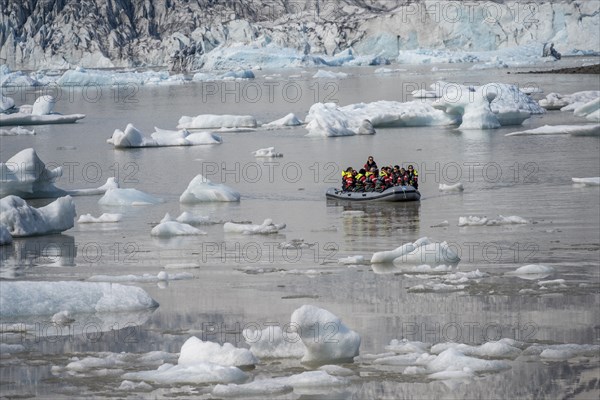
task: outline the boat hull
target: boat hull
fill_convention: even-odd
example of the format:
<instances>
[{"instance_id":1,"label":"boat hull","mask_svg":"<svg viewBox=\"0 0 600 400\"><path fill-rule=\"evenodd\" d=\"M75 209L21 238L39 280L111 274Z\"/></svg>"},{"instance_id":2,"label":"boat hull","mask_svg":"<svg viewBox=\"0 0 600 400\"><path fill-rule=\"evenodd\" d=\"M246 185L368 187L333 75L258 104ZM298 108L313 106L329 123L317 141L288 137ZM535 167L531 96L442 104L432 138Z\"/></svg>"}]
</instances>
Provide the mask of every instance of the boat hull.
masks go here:
<instances>
[{"instance_id":1,"label":"boat hull","mask_svg":"<svg viewBox=\"0 0 600 400\"><path fill-rule=\"evenodd\" d=\"M402 202L419 201L421 196L418 190L411 186L394 186L382 192L345 192L336 188L329 188L326 192L326 197L333 199L353 201L364 202Z\"/></svg>"}]
</instances>

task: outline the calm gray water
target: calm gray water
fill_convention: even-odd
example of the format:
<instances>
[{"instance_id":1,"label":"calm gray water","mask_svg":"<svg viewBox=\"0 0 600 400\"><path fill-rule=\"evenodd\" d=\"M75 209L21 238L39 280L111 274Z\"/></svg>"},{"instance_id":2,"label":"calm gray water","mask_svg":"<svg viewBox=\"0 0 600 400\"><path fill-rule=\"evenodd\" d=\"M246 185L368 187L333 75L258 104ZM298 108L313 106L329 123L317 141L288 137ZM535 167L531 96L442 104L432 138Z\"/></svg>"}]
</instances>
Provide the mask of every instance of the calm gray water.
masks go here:
<instances>
[{"instance_id":1,"label":"calm gray water","mask_svg":"<svg viewBox=\"0 0 600 400\"><path fill-rule=\"evenodd\" d=\"M262 70L255 81L138 88L118 92L108 87L64 93L56 108L61 113L84 113L88 116L78 124L35 127L37 136L1 137L0 160L5 161L23 148L34 147L45 164L64 165L65 173L56 185L63 188L97 187L116 172L122 187L134 187L163 199L165 203L146 207L115 208L98 206L98 196L74 198L78 214L124 213L124 221L115 225L78 225L61 235L16 240L1 249L1 278L24 280L82 280L94 275L156 274L167 264L198 264L200 268L187 270L196 278L162 285L137 283L161 304L156 312L114 317L121 328L91 341L80 331L69 337L26 341L30 352L3 359L0 374L3 394L53 397L86 394L109 397L123 379L116 375L92 380L66 376L61 383L51 372L52 365L66 366L69 357L101 351L122 352L177 351L191 334L243 346L238 330L250 324L287 323L293 310L306 303L330 310L362 336L361 353L382 353L390 340L404 338L435 343L452 340L475 345L497 337L544 343L599 344L599 262L600 188L573 185L570 178L600 176L599 138L595 137L550 136L504 137L505 133L550 124L583 123L571 114L555 111L529 119L522 126L485 131L435 127L379 129L373 137L307 138L305 128L224 133L222 146L115 150L105 142L115 129L131 123L149 135L155 126L173 130L180 116L214 113L249 114L266 123L293 111L302 119L314 102L337 100L341 105L379 100L412 100L406 93L441 79L470 84L501 82L540 87L546 93L600 89L599 76L577 75L507 74L505 70L470 71L463 66L445 65L433 72L429 68L404 67L408 71L384 76L373 74L374 68L345 69L352 76L336 81L308 79L314 72L289 71L280 76ZM316 393L317 398L553 398L573 395L592 397L598 394L599 363L597 358L572 362L516 362L511 370L482 376L456 387L402 375L392 367L360 371L360 378L344 389ZM480 270L490 275L461 291L445 293L407 291L424 280L388 266L382 268L338 266L337 258L363 254L368 261L374 251L389 250L424 236L449 243L462 255L458 271ZM371 154L381 164L414 163L421 173L421 204L361 205L336 204L325 200L324 190L339 183L341 168L361 166ZM222 220L286 223L287 228L275 236L240 236L223 233L222 225L205 226L208 236L160 241L150 236L150 229L168 212L177 217L184 210ZM199 173L237 189L242 195L241 203L182 206L177 200L191 179ZM537 281L503 275L527 263L553 266L556 272L544 279L566 279L566 288L540 291ZM532 222L526 225L457 227L459 216L520 216ZM265 363L263 370L279 376L298 372L299 364ZM300 238L315 246L297 252L281 251L276 244ZM255 159L250 151L272 146L285 157L272 160ZM438 184L463 182L466 191L456 194L439 192ZM249 266L300 272L249 274L238 271ZM36 96L25 90L11 94L18 104L33 102ZM354 218L341 215L346 210L366 210L366 217ZM462 330L460 339L445 329L449 324ZM216 335L206 335L206 329L218 327ZM34 200L30 203L43 206L49 200ZM433 227L448 220L448 227ZM313 269L320 274L301 273Z\"/></svg>"}]
</instances>

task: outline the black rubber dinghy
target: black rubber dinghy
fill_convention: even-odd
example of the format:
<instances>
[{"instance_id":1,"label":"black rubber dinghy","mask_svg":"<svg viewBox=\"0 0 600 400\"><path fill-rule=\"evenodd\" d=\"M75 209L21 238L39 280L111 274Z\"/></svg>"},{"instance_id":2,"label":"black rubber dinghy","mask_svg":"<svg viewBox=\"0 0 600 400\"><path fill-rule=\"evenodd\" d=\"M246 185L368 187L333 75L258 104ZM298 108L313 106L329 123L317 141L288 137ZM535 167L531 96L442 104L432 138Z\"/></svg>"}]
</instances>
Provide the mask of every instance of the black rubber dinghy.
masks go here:
<instances>
[{"instance_id":1,"label":"black rubber dinghy","mask_svg":"<svg viewBox=\"0 0 600 400\"><path fill-rule=\"evenodd\" d=\"M326 193L327 198L352 201L393 202L398 202L419 201L421 196L419 191L411 186L395 186L380 192L353 192L345 191L335 188L329 188Z\"/></svg>"}]
</instances>

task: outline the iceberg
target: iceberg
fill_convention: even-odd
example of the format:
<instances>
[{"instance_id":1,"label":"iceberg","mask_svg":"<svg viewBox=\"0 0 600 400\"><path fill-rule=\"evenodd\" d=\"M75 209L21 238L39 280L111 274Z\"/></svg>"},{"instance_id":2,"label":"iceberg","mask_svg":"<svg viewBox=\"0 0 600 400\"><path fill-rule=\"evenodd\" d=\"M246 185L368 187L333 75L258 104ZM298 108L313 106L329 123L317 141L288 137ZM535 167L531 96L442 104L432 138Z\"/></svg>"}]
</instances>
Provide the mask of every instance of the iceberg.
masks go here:
<instances>
[{"instance_id":1,"label":"iceberg","mask_svg":"<svg viewBox=\"0 0 600 400\"><path fill-rule=\"evenodd\" d=\"M4 129L0 129L0 136L8 136L27 135L36 135L35 130L29 130L19 126L12 128L8 130Z\"/></svg>"},{"instance_id":2,"label":"iceberg","mask_svg":"<svg viewBox=\"0 0 600 400\"><path fill-rule=\"evenodd\" d=\"M577 116L584 117L589 120L597 122L600 122L600 97L599 97L575 108L574 111L574 115Z\"/></svg>"},{"instance_id":3,"label":"iceberg","mask_svg":"<svg viewBox=\"0 0 600 400\"><path fill-rule=\"evenodd\" d=\"M13 98L0 94L0 113L4 113L14 108L15 104Z\"/></svg>"},{"instance_id":4,"label":"iceberg","mask_svg":"<svg viewBox=\"0 0 600 400\"><path fill-rule=\"evenodd\" d=\"M256 356L262 358L299 358L303 357L306 351L306 347L302 341L290 332L286 332L285 337L283 330L280 326L274 325L261 330L244 329L243 334L244 339L250 347L250 351Z\"/></svg>"},{"instance_id":5,"label":"iceberg","mask_svg":"<svg viewBox=\"0 0 600 400\"><path fill-rule=\"evenodd\" d=\"M464 191L464 185L460 182L459 182L455 184L442 184L444 183L439 184L439 191L450 192L460 192Z\"/></svg>"},{"instance_id":6,"label":"iceberg","mask_svg":"<svg viewBox=\"0 0 600 400\"><path fill-rule=\"evenodd\" d=\"M336 363L352 361L354 357L358 355L361 341L360 335L343 324L339 318L329 311L310 305L305 305L292 312L291 321L298 329L298 334L306 347L306 351L301 362L317 364Z\"/></svg>"},{"instance_id":7,"label":"iceberg","mask_svg":"<svg viewBox=\"0 0 600 400\"><path fill-rule=\"evenodd\" d=\"M313 75L313 79L343 79L348 77L348 74L343 72L337 72L321 70L317 70L319 71Z\"/></svg>"},{"instance_id":8,"label":"iceberg","mask_svg":"<svg viewBox=\"0 0 600 400\"><path fill-rule=\"evenodd\" d=\"M355 135L357 132L349 127L349 120L346 114L339 109L335 104L331 103L324 104L322 103L317 103L312 106L306 119L307 123L306 128L309 132L306 136L322 136L326 137L347 136Z\"/></svg>"},{"instance_id":9,"label":"iceberg","mask_svg":"<svg viewBox=\"0 0 600 400\"><path fill-rule=\"evenodd\" d=\"M197 175L189 184L187 188L180 197L180 203L191 204L205 202L235 202L240 201L240 194L226 185L213 183L202 175Z\"/></svg>"},{"instance_id":10,"label":"iceberg","mask_svg":"<svg viewBox=\"0 0 600 400\"><path fill-rule=\"evenodd\" d=\"M224 366L248 367L256 365L259 361L250 350L242 348L237 348L229 343L220 344L208 341L201 340L196 337L191 337L182 345L178 362L179 366L189 366L203 362L209 362Z\"/></svg>"},{"instance_id":11,"label":"iceberg","mask_svg":"<svg viewBox=\"0 0 600 400\"><path fill-rule=\"evenodd\" d=\"M121 221L123 216L122 214L116 214L104 213L98 217L94 217L90 214L81 215L77 222L81 224L96 223L117 223Z\"/></svg>"},{"instance_id":12,"label":"iceberg","mask_svg":"<svg viewBox=\"0 0 600 400\"><path fill-rule=\"evenodd\" d=\"M106 206L137 206L157 204L162 202L162 200L136 189L131 188L127 189L115 188L111 188L99 199L98 204Z\"/></svg>"},{"instance_id":13,"label":"iceberg","mask_svg":"<svg viewBox=\"0 0 600 400\"><path fill-rule=\"evenodd\" d=\"M407 243L393 250L374 253L371 260L371 264L386 263L394 263L395 265L410 264L414 264L418 265L425 264L435 265L446 264L454 265L460 263L460 258L456 252L445 242L431 242L427 237L423 237L412 243Z\"/></svg>"},{"instance_id":14,"label":"iceberg","mask_svg":"<svg viewBox=\"0 0 600 400\"><path fill-rule=\"evenodd\" d=\"M19 281L15 282L5 281L0 281L0 310L2 319L20 316L45 315L53 315L62 311L67 311L72 314L83 313L137 311L158 307L158 303L151 298L144 290L138 287L107 283L77 282L67 282Z\"/></svg>"},{"instance_id":15,"label":"iceberg","mask_svg":"<svg viewBox=\"0 0 600 400\"><path fill-rule=\"evenodd\" d=\"M574 136L600 136L600 127L599 123L594 125L546 125L536 128L528 130L514 132L506 134L505 136L514 136L537 135L557 135L568 134Z\"/></svg>"},{"instance_id":16,"label":"iceberg","mask_svg":"<svg viewBox=\"0 0 600 400\"><path fill-rule=\"evenodd\" d=\"M134 124L128 124L124 131L116 129L111 138L107 139L107 143L111 144L118 148L160 147L177 146L189 146L200 145L221 144L223 139L219 136L209 132L198 132L192 133L185 129L177 131L172 131L160 129L155 127L155 131L149 139L139 130L132 125Z\"/></svg>"},{"instance_id":17,"label":"iceberg","mask_svg":"<svg viewBox=\"0 0 600 400\"><path fill-rule=\"evenodd\" d=\"M275 148L274 147L270 147L268 148L260 149L252 152L255 157L260 158L264 157L265 158L274 158L283 157L283 155L284 154L275 152Z\"/></svg>"},{"instance_id":18,"label":"iceberg","mask_svg":"<svg viewBox=\"0 0 600 400\"><path fill-rule=\"evenodd\" d=\"M273 128L277 127L296 126L302 125L303 123L294 113L290 113L280 119L271 122L266 124L263 124L262 127Z\"/></svg>"},{"instance_id":19,"label":"iceberg","mask_svg":"<svg viewBox=\"0 0 600 400\"><path fill-rule=\"evenodd\" d=\"M470 216L466 217L459 217L458 225L459 227L470 226L495 226L502 225L525 224L529 224L529 221L519 216L510 216L506 217L498 214L498 217L493 219L485 217Z\"/></svg>"},{"instance_id":20,"label":"iceberg","mask_svg":"<svg viewBox=\"0 0 600 400\"><path fill-rule=\"evenodd\" d=\"M206 114L204 115L199 115L195 117L183 116L179 119L177 129L208 129L231 128L257 128L257 122L255 118L251 116L237 115L218 115Z\"/></svg>"},{"instance_id":21,"label":"iceberg","mask_svg":"<svg viewBox=\"0 0 600 400\"><path fill-rule=\"evenodd\" d=\"M73 123L80 119L85 118L84 114L63 115L54 112L54 106L56 102L54 97L46 95L38 97L31 108L31 113L25 112L23 111L30 108L22 106L18 112L9 114L0 114L0 126L7 125L35 125L52 124Z\"/></svg>"},{"instance_id":22,"label":"iceberg","mask_svg":"<svg viewBox=\"0 0 600 400\"><path fill-rule=\"evenodd\" d=\"M70 196L62 197L44 207L36 208L29 206L22 198L12 195L4 197L0 201L0 224L4 225L12 237L18 237L50 234L62 232L74 227L74 219L76 215L75 206Z\"/></svg>"},{"instance_id":23,"label":"iceberg","mask_svg":"<svg viewBox=\"0 0 600 400\"><path fill-rule=\"evenodd\" d=\"M580 184L588 186L599 186L600 184L600 177L589 177L587 178L572 178L572 182L578 184Z\"/></svg>"},{"instance_id":24,"label":"iceberg","mask_svg":"<svg viewBox=\"0 0 600 400\"><path fill-rule=\"evenodd\" d=\"M229 233L236 233L249 235L250 234L270 234L277 233L287 226L284 224L274 224L271 219L265 219L262 225L243 224L239 224L231 222L224 223L224 232Z\"/></svg>"},{"instance_id":25,"label":"iceberg","mask_svg":"<svg viewBox=\"0 0 600 400\"><path fill-rule=\"evenodd\" d=\"M54 185L55 180L62 175L62 167L58 167L53 169L48 169L44 163L38 156L34 149L30 148L21 151L4 163L0 163L0 197L11 195L15 195L23 198L50 198L68 195L74 196L103 194L110 188L119 187L114 178L109 178L104 186L93 189L84 189L64 190L59 188Z\"/></svg>"},{"instance_id":26,"label":"iceberg","mask_svg":"<svg viewBox=\"0 0 600 400\"><path fill-rule=\"evenodd\" d=\"M175 220L167 213L160 223L151 230L151 235L161 237L185 236L196 235L206 235L207 233L185 223L182 223Z\"/></svg>"}]
</instances>

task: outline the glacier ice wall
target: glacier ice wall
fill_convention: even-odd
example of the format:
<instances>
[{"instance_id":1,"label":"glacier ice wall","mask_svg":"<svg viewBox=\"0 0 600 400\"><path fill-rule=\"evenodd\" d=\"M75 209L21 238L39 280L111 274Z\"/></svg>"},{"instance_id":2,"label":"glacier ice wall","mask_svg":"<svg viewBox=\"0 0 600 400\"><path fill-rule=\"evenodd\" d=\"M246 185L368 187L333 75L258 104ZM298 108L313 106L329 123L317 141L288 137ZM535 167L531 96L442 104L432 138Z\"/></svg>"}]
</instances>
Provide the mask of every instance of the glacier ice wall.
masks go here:
<instances>
[{"instance_id":1,"label":"glacier ice wall","mask_svg":"<svg viewBox=\"0 0 600 400\"><path fill-rule=\"evenodd\" d=\"M416 1L402 0L195 0L0 0L0 63L15 69L66 68L74 65L98 67L170 66L174 69L193 69L202 67L203 55L221 45L240 43L264 45L271 43L307 54L322 53L331 55L352 47L360 54L379 54L391 58L397 57L398 51L421 48L472 51L494 50L534 42L554 42L561 53L600 52L600 0L467 1L433 0Z\"/></svg>"}]
</instances>

